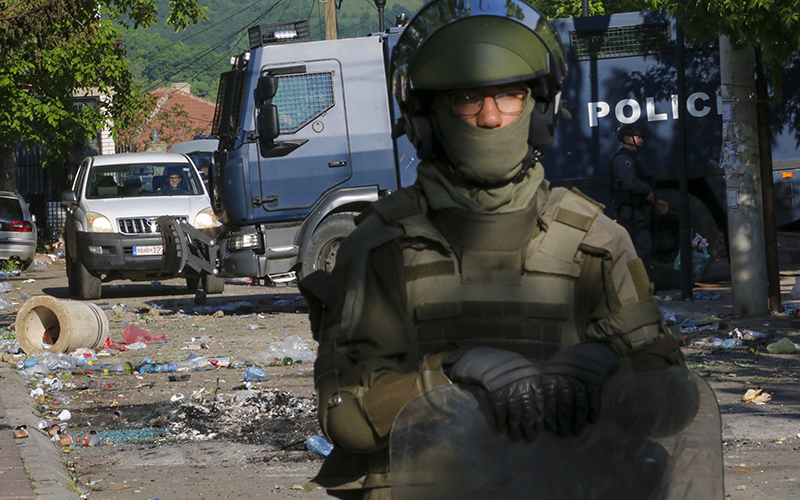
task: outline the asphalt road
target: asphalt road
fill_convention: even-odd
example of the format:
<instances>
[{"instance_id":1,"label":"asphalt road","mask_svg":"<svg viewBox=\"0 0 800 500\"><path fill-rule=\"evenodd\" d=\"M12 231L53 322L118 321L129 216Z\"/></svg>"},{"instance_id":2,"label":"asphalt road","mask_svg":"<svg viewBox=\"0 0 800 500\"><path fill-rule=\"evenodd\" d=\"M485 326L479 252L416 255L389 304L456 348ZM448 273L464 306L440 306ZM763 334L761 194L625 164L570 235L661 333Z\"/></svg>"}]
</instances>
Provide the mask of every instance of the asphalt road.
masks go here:
<instances>
[{"instance_id":1,"label":"asphalt road","mask_svg":"<svg viewBox=\"0 0 800 500\"><path fill-rule=\"evenodd\" d=\"M313 412L315 399L310 362L267 366L269 380L254 384L258 396L238 406L236 398L245 388L245 367L191 373L188 381L170 381L168 373L117 375L78 375L66 381L59 394L71 396L69 405L54 404L52 398L34 399L20 382L2 383L3 399L13 389L23 416L35 433L40 418L54 420L64 408L73 414L64 431L78 438L93 430L109 438L111 445L56 447L42 432L34 456L23 457L27 467L48 452L65 464L64 476L75 484L64 484L62 498L79 498L73 487L94 500L117 500L213 498L272 499L296 498L321 499L330 498L319 488L307 493L300 488L316 473L322 458L304 449L305 438L319 432ZM660 293L662 308L701 321L682 326L707 325L712 329L685 330L681 335L688 344L684 349L688 365L710 385L720 406L725 498L795 500L800 496L800 388L800 354L768 354L766 346L785 336L800 344L800 318L785 314L756 318L737 318L732 315L729 277L722 265L694 290L711 300L679 301L679 292ZM148 356L158 363L175 362L193 354L270 363L279 360L284 339L297 334L309 348L314 348L304 306L294 286L258 287L243 283L229 283L221 296L209 296L202 306L178 279L158 284L123 282L103 285L103 297L96 301L108 317L110 338L120 342L122 329L133 324L155 335L163 333L169 342L149 345L145 350L119 352L98 361L104 364L127 361L137 365ZM47 295L63 300L68 299L64 264L56 262L44 269L8 279L13 289L2 296L16 305L0 314L4 334L15 321L21 296ZM764 334L757 340L729 350L713 347L713 338L723 338L736 327ZM760 387L772 396L771 402L759 405L741 401L747 390ZM798 272L786 271L782 277L786 303L793 301L788 294ZM52 485L52 479L28 472L33 483ZM13 364L5 364L2 375L13 378Z\"/></svg>"}]
</instances>

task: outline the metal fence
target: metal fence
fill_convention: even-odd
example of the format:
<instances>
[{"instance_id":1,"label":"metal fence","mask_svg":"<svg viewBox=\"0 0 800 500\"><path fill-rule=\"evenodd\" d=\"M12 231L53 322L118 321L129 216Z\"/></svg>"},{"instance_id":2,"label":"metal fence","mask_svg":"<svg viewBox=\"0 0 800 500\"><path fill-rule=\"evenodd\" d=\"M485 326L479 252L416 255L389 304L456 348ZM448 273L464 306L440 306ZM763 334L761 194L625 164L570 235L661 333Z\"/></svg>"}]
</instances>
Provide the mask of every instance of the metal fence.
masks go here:
<instances>
[{"instance_id":1,"label":"metal fence","mask_svg":"<svg viewBox=\"0 0 800 500\"><path fill-rule=\"evenodd\" d=\"M42 159L47 147L43 145L30 148L19 146L17 150L17 190L25 199L29 205L31 211L36 217L40 243L57 240L64 226L66 213L60 201L62 191L70 187L72 178L77 170L78 164L69 162L58 165L52 165L47 168L42 168Z\"/></svg>"}]
</instances>

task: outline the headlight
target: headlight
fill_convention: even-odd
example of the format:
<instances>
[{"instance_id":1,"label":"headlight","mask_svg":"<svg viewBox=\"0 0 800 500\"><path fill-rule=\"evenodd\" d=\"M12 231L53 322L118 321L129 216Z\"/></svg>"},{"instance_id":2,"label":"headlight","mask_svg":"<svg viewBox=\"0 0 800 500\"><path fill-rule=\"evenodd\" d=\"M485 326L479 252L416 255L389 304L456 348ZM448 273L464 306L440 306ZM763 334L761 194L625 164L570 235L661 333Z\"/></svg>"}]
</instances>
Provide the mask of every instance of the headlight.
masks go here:
<instances>
[{"instance_id":1,"label":"headlight","mask_svg":"<svg viewBox=\"0 0 800 500\"><path fill-rule=\"evenodd\" d=\"M203 229L208 228L219 226L220 224L216 218L211 207L209 207L199 212L195 217L194 227L199 229Z\"/></svg>"},{"instance_id":2,"label":"headlight","mask_svg":"<svg viewBox=\"0 0 800 500\"><path fill-rule=\"evenodd\" d=\"M259 239L257 234L241 234L231 237L229 240L229 249L234 250L238 250L258 248L260 246Z\"/></svg>"},{"instance_id":3,"label":"headlight","mask_svg":"<svg viewBox=\"0 0 800 500\"><path fill-rule=\"evenodd\" d=\"M108 218L103 215L99 213L91 212L87 212L88 229L87 227L88 232L113 232L112 226Z\"/></svg>"}]
</instances>

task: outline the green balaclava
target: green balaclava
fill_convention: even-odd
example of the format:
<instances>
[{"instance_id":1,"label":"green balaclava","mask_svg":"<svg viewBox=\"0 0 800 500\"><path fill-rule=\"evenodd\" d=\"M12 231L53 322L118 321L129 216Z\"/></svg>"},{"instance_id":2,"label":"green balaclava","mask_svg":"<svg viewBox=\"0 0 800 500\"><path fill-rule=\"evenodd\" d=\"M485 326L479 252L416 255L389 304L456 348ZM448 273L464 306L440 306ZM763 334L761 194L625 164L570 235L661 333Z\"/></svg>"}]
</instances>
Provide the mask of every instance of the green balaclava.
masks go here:
<instances>
[{"instance_id":1,"label":"green balaclava","mask_svg":"<svg viewBox=\"0 0 800 500\"><path fill-rule=\"evenodd\" d=\"M530 118L535 102L530 95L523 111L510 124L498 129L485 129L471 124L453 111L445 94L440 92L433 100L432 106L451 166L459 176L470 182L480 186L496 186L509 182L522 170L523 162L530 150L527 140L529 136Z\"/></svg>"}]
</instances>

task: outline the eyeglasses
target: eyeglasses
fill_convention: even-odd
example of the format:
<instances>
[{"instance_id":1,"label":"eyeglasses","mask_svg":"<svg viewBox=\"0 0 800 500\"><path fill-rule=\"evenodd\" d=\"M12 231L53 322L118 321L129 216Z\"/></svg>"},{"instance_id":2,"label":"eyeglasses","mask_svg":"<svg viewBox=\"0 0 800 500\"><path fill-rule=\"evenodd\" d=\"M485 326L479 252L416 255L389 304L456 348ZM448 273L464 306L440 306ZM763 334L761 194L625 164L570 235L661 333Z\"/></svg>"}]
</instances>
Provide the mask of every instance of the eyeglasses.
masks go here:
<instances>
[{"instance_id":1,"label":"eyeglasses","mask_svg":"<svg viewBox=\"0 0 800 500\"><path fill-rule=\"evenodd\" d=\"M178 176L170 176L169 179L171 181L177 180L179 181L182 179Z\"/></svg>"},{"instance_id":2,"label":"eyeglasses","mask_svg":"<svg viewBox=\"0 0 800 500\"><path fill-rule=\"evenodd\" d=\"M457 114L463 117L468 118L476 116L481 112L484 101L487 97L492 97L500 113L507 115L518 115L524 110L526 101L527 93L525 90L508 90L489 95L478 92L453 92L448 95L452 110Z\"/></svg>"}]
</instances>

